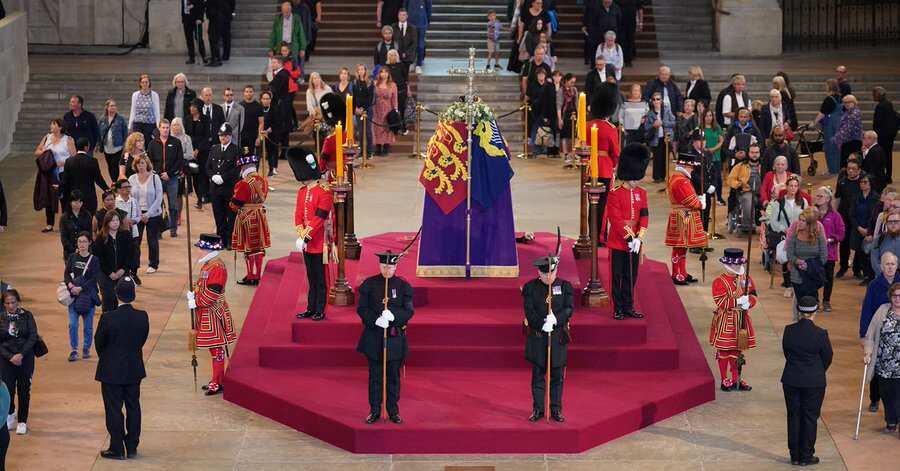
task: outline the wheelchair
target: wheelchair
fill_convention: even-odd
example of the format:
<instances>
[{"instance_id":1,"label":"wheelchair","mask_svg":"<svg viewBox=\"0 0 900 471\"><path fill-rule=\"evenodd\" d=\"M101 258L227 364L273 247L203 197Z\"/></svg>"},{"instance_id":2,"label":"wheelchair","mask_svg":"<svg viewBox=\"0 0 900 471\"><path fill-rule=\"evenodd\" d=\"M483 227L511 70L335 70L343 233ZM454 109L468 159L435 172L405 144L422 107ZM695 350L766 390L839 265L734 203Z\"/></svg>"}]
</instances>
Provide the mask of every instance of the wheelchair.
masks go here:
<instances>
[{"instance_id":1,"label":"wheelchair","mask_svg":"<svg viewBox=\"0 0 900 471\"><path fill-rule=\"evenodd\" d=\"M819 152L824 152L824 147L825 141L824 134L821 129L812 127L808 124L804 124L795 131L795 135L797 139L795 146L795 151L800 159L806 158L810 158L810 163L807 169L808 176L815 176L817 171L818 163L815 159L815 154ZM808 134L813 136L811 140L808 136Z\"/></svg>"},{"instance_id":2,"label":"wheelchair","mask_svg":"<svg viewBox=\"0 0 900 471\"><path fill-rule=\"evenodd\" d=\"M727 231L729 234L737 232L741 234L746 234L754 230L753 220L750 225L746 225L743 221L743 213L744 209L740 203L743 192L741 190L732 188L729 193L727 201Z\"/></svg>"}]
</instances>

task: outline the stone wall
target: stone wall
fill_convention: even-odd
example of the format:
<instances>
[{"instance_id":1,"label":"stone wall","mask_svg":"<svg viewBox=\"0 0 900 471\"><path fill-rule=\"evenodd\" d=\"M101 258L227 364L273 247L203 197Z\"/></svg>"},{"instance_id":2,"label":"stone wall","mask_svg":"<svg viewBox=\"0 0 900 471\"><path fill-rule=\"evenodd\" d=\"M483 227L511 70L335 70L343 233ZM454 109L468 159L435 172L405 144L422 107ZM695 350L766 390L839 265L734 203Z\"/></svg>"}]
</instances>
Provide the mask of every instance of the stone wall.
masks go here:
<instances>
[{"instance_id":1,"label":"stone wall","mask_svg":"<svg viewBox=\"0 0 900 471\"><path fill-rule=\"evenodd\" d=\"M184 53L186 49L183 28L180 15L181 0L153 0L150 4L149 18L150 26L150 50L157 53Z\"/></svg>"},{"instance_id":2,"label":"stone wall","mask_svg":"<svg viewBox=\"0 0 900 471\"><path fill-rule=\"evenodd\" d=\"M35 44L97 45L111 45L132 44L139 41L144 29L145 11L148 0L31 0L26 2L28 14L28 42ZM173 22L180 23L176 12Z\"/></svg>"},{"instance_id":3,"label":"stone wall","mask_svg":"<svg viewBox=\"0 0 900 471\"><path fill-rule=\"evenodd\" d=\"M18 11L9 14L6 18L0 20L0 64L4 64L0 69L0 161L8 154L11 144L17 118L29 75L29 70L27 50L27 17L24 12Z\"/></svg>"},{"instance_id":4,"label":"stone wall","mask_svg":"<svg viewBox=\"0 0 900 471\"><path fill-rule=\"evenodd\" d=\"M720 0L720 8L730 15L717 15L720 51L723 56L777 56L782 54L782 11L777 0Z\"/></svg>"}]
</instances>

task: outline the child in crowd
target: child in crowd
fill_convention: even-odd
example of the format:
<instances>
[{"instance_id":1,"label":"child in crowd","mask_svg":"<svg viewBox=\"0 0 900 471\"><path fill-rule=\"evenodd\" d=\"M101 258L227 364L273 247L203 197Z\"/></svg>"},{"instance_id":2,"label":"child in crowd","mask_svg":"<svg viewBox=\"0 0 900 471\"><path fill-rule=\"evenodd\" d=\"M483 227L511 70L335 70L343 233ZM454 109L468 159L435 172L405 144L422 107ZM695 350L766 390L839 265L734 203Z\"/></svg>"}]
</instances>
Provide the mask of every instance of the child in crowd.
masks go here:
<instances>
[{"instance_id":1,"label":"child in crowd","mask_svg":"<svg viewBox=\"0 0 900 471\"><path fill-rule=\"evenodd\" d=\"M502 29L502 23L497 20L497 16L495 10L489 10L487 16L488 20L487 27L487 48L488 54L486 70L491 71L492 69L491 60L494 60L493 68L499 68L499 60L500 56L499 49L500 34Z\"/></svg>"}]
</instances>

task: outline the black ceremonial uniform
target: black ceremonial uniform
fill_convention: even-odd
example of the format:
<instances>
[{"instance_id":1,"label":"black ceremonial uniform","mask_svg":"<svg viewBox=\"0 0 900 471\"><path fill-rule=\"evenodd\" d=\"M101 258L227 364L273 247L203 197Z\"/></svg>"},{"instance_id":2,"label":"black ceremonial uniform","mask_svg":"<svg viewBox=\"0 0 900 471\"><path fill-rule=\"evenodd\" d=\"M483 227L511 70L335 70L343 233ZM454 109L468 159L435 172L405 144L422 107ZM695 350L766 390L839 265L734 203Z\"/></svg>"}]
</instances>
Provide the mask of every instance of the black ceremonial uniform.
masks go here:
<instances>
[{"instance_id":1,"label":"black ceremonial uniform","mask_svg":"<svg viewBox=\"0 0 900 471\"><path fill-rule=\"evenodd\" d=\"M522 289L525 315L528 324L525 351L526 359L532 363L532 380L533 410L538 417L543 417L544 411L545 384L547 351L547 334L541 330L547 316L547 305L548 287L539 277L526 283ZM568 323L573 313L574 305L573 287L569 282L561 279L556 279L552 286L552 310L558 321L552 330L550 402L551 413L561 413L562 405L562 368L567 364L567 344L569 340Z\"/></svg>"},{"instance_id":2,"label":"black ceremonial uniform","mask_svg":"<svg viewBox=\"0 0 900 471\"><path fill-rule=\"evenodd\" d=\"M364 327L357 346L357 351L366 355L369 367L369 377L368 394L370 409L370 416L379 417L381 412L382 390L382 373L384 330L375 324L384 309L385 278L379 274L366 279L358 289L359 302L357 308L357 312L362 321ZM390 322L388 330L387 355L387 394L386 407L389 418L399 417L398 403L400 394L400 367L407 354L408 346L405 330L407 324L414 314L413 299L413 288L408 282L394 275L388 281L387 295L388 299L387 309L393 313L395 319Z\"/></svg>"}]
</instances>

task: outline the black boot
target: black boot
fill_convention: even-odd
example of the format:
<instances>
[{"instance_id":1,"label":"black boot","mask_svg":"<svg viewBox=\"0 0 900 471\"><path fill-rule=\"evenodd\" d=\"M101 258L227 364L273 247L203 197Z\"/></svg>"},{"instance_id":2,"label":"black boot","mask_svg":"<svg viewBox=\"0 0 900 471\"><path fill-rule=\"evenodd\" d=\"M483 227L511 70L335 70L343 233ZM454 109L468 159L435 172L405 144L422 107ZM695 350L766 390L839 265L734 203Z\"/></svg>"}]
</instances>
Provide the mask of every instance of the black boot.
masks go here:
<instances>
[{"instance_id":1,"label":"black boot","mask_svg":"<svg viewBox=\"0 0 900 471\"><path fill-rule=\"evenodd\" d=\"M544 417L544 415L543 411L535 410L534 410L532 414L528 419L529 422L536 422Z\"/></svg>"}]
</instances>

